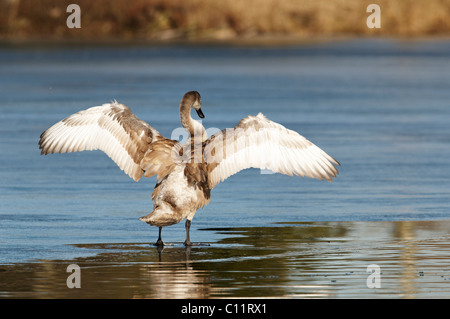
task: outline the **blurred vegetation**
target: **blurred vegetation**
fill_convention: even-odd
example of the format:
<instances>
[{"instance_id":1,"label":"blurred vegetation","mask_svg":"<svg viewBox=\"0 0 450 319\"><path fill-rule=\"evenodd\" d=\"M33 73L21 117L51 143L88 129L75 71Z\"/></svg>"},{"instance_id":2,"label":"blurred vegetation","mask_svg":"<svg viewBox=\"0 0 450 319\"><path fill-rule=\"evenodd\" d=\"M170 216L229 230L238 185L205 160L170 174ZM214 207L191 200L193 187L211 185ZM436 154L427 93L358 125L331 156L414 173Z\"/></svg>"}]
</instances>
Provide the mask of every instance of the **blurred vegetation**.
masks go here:
<instances>
[{"instance_id":1,"label":"blurred vegetation","mask_svg":"<svg viewBox=\"0 0 450 319\"><path fill-rule=\"evenodd\" d=\"M219 40L287 37L302 38L321 36L330 37L338 35L363 36L400 36L405 37L446 36L450 35L450 0L256 0L91 0L0 0L0 39L71 39L92 40L107 39L150 40L202 39ZM365 12L369 3L375 3L381 6L381 29L369 29L366 25L366 20L370 13ZM69 29L66 25L66 20L70 13L65 12L70 3L78 4L81 8L81 29Z\"/></svg>"}]
</instances>

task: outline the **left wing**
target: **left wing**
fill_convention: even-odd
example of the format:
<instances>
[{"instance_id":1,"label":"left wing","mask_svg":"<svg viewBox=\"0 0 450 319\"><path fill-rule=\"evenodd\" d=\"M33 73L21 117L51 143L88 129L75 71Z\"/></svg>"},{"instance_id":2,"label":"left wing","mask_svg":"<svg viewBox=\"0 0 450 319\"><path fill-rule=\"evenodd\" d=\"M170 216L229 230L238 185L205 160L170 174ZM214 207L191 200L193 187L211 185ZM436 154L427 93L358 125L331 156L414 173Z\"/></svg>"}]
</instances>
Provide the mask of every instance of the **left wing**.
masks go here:
<instances>
[{"instance_id":1,"label":"left wing","mask_svg":"<svg viewBox=\"0 0 450 319\"><path fill-rule=\"evenodd\" d=\"M251 168L269 169L275 172L290 175L306 176L322 180L326 179L331 182L333 177L338 176L338 171L334 165L341 165L337 161L297 132L287 129L283 126L266 118L263 114L260 113L256 116L249 116L241 120L238 125L233 128L223 130L212 136L204 144L204 158L208 165L209 185L211 189L230 176L244 169Z\"/></svg>"}]
</instances>

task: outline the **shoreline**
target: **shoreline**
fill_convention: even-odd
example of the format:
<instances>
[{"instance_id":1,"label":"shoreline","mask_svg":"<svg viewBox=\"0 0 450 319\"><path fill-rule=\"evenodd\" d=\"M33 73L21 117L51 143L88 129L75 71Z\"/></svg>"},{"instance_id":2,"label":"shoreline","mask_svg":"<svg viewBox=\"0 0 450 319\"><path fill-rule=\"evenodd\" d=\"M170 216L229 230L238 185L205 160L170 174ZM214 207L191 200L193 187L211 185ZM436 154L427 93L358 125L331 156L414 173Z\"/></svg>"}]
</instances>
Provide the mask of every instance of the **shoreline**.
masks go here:
<instances>
[{"instance_id":1,"label":"shoreline","mask_svg":"<svg viewBox=\"0 0 450 319\"><path fill-rule=\"evenodd\" d=\"M25 38L18 37L12 38L0 38L0 47L33 47L38 46L61 47L73 47L88 46L92 47L113 46L140 46L144 47L153 46L157 47L172 46L189 46L234 47L285 47L314 45L327 43L353 41L394 41L401 42L450 41L450 36L432 36L416 37L394 36L364 36L352 35L319 36L313 37L284 36L272 35L274 36L240 37L225 39L204 38L184 39L180 38L174 39L141 39L137 38L133 39L115 38L94 39L86 38L59 38L47 37Z\"/></svg>"}]
</instances>

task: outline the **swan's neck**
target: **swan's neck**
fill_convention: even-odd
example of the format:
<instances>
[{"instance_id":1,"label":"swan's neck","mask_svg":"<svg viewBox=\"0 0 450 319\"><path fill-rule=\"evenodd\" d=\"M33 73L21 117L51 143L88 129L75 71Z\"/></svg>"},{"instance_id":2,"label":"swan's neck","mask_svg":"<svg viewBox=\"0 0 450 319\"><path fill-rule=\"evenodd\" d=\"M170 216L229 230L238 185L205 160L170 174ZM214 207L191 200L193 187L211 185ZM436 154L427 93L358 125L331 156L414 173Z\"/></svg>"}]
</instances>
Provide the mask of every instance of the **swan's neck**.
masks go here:
<instances>
[{"instance_id":1,"label":"swan's neck","mask_svg":"<svg viewBox=\"0 0 450 319\"><path fill-rule=\"evenodd\" d=\"M196 141L202 142L207 139L207 135L205 130L202 124L198 121L192 119L191 114L191 107L194 101L190 99L183 99L180 104L180 118L182 126L189 132L191 138L192 138Z\"/></svg>"}]
</instances>

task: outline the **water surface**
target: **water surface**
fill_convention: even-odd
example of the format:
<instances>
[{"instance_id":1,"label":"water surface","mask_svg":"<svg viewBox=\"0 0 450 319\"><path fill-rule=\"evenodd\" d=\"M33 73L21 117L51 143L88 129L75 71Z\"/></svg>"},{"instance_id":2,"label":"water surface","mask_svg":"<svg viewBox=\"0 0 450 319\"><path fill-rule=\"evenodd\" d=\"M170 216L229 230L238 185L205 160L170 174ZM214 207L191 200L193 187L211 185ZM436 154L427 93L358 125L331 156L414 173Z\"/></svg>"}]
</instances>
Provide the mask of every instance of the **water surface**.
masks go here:
<instances>
[{"instance_id":1,"label":"water surface","mask_svg":"<svg viewBox=\"0 0 450 319\"><path fill-rule=\"evenodd\" d=\"M201 230L207 233L217 232L227 236L207 246L184 248L181 243L173 243L161 250L153 247L148 243L108 243L75 245L78 249L96 252L93 256L76 258L72 260L42 260L38 263L23 263L0 267L0 285L3 297L38 298L155 298L186 299L259 297L274 298L448 298L450 294L450 269L448 265L450 242L450 222L424 221L378 222L323 222L283 223L273 227L244 227L209 229ZM69 275L67 268L71 263L80 266L80 288L68 288L66 282ZM368 280L374 266L379 267L379 287L374 287Z\"/></svg>"},{"instance_id":2,"label":"water surface","mask_svg":"<svg viewBox=\"0 0 450 319\"><path fill-rule=\"evenodd\" d=\"M124 281L134 280L135 288L142 280L142 273L171 285L170 280L154 275L155 271L181 273L180 282L189 283L190 274L201 291L204 281L213 283L202 296L320 296L311 280L321 279L312 268L348 279L346 285L337 277L335 282L319 280L324 297L359 296L362 288L352 286L352 278L365 279L367 263L377 259L391 267L384 253L397 257L416 243L427 254L434 256L428 265L437 276L436 284L425 284L426 276L412 277L417 266L403 280L417 288L400 290L398 281L378 295L413 297L443 295L447 268L439 262L448 260L445 255L447 222L449 218L450 172L447 160L450 156L450 44L446 41L423 41L358 40L298 47L144 47L22 47L1 46L0 51L0 262L11 278L30 275L42 290L8 281L1 290L4 296L67 296L66 286L56 289L50 282L54 276L64 278L67 262L76 260ZM205 127L209 129L232 127L243 117L261 112L271 119L299 132L341 162L340 176L332 183L280 175L262 174L256 169L239 172L214 189L210 205L198 211L192 223L191 240L212 244L208 247L192 248L188 257L180 245L168 246L160 256L148 244L156 240L157 230L137 220L152 208L150 195L156 181L153 177L134 183L101 151L41 156L37 144L40 134L52 124L77 111L116 99L132 108L136 115L169 138L179 126L178 105L183 93L197 89L202 95ZM416 239L396 241L384 233L403 221L439 225L439 231L430 225L425 242ZM335 238L337 230L344 228L361 236L350 236L343 241L344 253L324 240L311 241L310 232L323 227L334 234L324 236ZM144 287L124 291L116 280L117 288L108 287L112 296L131 297L149 297L166 296L163 289L148 290ZM163 239L171 244L185 241L183 223L163 229ZM390 248L382 253L372 247L364 237L366 228L380 232L377 242ZM279 236L276 247L259 246L260 239ZM350 253L345 265L333 262L335 257ZM394 274L400 282L403 272L399 266L392 266ZM285 265L272 279L274 265ZM76 296L95 296L83 288ZM361 245L369 247L358 255L353 252ZM295 237L283 236L295 229ZM360 275L344 275L350 271ZM239 273L239 279L229 273Z\"/></svg>"}]
</instances>

